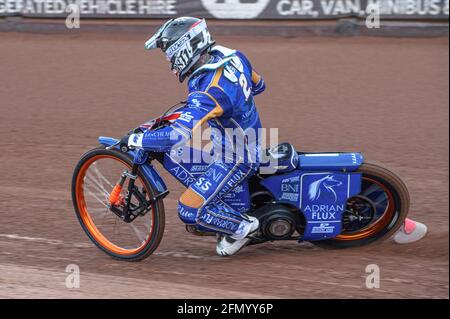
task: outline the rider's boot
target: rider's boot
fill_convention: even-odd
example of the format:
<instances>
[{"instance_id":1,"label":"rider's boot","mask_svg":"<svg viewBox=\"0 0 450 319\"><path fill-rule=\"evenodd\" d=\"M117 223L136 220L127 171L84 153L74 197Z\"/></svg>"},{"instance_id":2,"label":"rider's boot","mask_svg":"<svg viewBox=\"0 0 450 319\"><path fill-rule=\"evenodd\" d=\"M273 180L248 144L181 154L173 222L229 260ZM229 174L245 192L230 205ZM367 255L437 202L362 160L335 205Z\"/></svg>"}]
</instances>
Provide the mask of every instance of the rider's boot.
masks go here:
<instances>
[{"instance_id":1,"label":"rider's boot","mask_svg":"<svg viewBox=\"0 0 450 319\"><path fill-rule=\"evenodd\" d=\"M411 243L417 241L421 239L426 235L427 231L427 226L419 222L406 218L404 223L394 236L393 239L396 243L400 244L404 244Z\"/></svg>"},{"instance_id":2,"label":"rider's boot","mask_svg":"<svg viewBox=\"0 0 450 319\"><path fill-rule=\"evenodd\" d=\"M259 227L259 223L258 219L252 216L248 216L248 218L252 222L243 221L240 226L238 230L234 235L227 235L217 234L217 240L216 251L218 255L225 257L230 256L236 253L240 250L252 240L247 236L254 234L258 231Z\"/></svg>"}]
</instances>

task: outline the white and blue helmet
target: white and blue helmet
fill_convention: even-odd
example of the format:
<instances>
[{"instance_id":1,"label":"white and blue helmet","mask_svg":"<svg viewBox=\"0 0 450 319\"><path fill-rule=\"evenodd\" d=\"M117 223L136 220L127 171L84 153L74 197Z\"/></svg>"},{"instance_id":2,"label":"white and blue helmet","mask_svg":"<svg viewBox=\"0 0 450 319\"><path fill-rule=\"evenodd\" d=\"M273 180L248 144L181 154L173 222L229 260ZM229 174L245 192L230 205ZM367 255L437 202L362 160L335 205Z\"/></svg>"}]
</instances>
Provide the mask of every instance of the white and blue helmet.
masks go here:
<instances>
[{"instance_id":1,"label":"white and blue helmet","mask_svg":"<svg viewBox=\"0 0 450 319\"><path fill-rule=\"evenodd\" d=\"M159 48L165 53L167 58L171 63L171 68L173 72L177 74L180 83L193 72L192 68L199 60L204 53L208 52L215 42L213 41L206 24L205 20L192 17L180 17L167 21L145 44L145 48L149 50Z\"/></svg>"}]
</instances>

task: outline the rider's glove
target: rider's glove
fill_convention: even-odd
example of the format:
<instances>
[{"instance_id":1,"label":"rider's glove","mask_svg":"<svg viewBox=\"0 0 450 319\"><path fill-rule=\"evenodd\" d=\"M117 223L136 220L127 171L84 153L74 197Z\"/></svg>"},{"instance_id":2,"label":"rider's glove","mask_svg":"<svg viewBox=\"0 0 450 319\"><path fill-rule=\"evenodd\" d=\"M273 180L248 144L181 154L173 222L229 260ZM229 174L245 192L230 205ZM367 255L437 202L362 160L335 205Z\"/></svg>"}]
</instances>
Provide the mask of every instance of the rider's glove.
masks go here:
<instances>
[{"instance_id":1,"label":"rider's glove","mask_svg":"<svg viewBox=\"0 0 450 319\"><path fill-rule=\"evenodd\" d=\"M139 148L142 147L142 141L143 135L142 131L138 131L134 130L135 131L131 131L122 138L119 143L120 150L123 152L127 152L137 147Z\"/></svg>"}]
</instances>

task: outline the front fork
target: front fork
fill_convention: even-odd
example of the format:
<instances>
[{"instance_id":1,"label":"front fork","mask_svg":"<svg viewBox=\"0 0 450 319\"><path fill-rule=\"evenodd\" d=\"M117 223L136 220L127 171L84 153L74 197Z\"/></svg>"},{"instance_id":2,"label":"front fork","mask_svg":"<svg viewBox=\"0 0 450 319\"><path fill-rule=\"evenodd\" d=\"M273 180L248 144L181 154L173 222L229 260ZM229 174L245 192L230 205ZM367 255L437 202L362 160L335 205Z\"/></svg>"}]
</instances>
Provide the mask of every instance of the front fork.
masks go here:
<instances>
[{"instance_id":1,"label":"front fork","mask_svg":"<svg viewBox=\"0 0 450 319\"><path fill-rule=\"evenodd\" d=\"M133 164L131 172L124 171L110 194L108 203L109 209L124 221L130 223L139 215L145 215L151 205L151 203L147 201L144 194L140 190L135 187L135 182L137 178L137 173L139 166L138 164ZM129 180L127 191L125 198L120 195L127 177ZM137 207L130 202L133 195L137 198L139 205Z\"/></svg>"}]
</instances>

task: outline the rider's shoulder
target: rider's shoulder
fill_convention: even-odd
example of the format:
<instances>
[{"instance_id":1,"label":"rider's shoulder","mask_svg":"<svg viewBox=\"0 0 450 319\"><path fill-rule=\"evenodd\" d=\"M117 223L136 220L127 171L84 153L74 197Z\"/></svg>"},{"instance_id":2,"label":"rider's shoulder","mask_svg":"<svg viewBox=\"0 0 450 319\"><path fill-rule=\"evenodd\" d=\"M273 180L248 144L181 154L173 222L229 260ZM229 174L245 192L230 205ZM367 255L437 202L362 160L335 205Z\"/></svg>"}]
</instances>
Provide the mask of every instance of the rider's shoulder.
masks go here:
<instances>
[{"instance_id":1,"label":"rider's shoulder","mask_svg":"<svg viewBox=\"0 0 450 319\"><path fill-rule=\"evenodd\" d=\"M214 55L218 55L222 58L230 57L231 56L235 55L238 51L233 49L218 45L216 45L212 47L210 52Z\"/></svg>"},{"instance_id":2,"label":"rider's shoulder","mask_svg":"<svg viewBox=\"0 0 450 319\"><path fill-rule=\"evenodd\" d=\"M239 62L246 64L250 65L250 62L246 55L241 51L217 45L211 49L212 54L214 55L218 55L223 59L228 59L233 61L233 64L239 64ZM238 62L236 58L238 58L239 61ZM225 64L228 64L228 60L227 63Z\"/></svg>"},{"instance_id":3,"label":"rider's shoulder","mask_svg":"<svg viewBox=\"0 0 450 319\"><path fill-rule=\"evenodd\" d=\"M189 92L191 93L197 91L203 91L207 90L209 84L212 80L214 76L215 72L214 70L205 70L207 71L203 72L193 75L189 80Z\"/></svg>"},{"instance_id":4,"label":"rider's shoulder","mask_svg":"<svg viewBox=\"0 0 450 319\"><path fill-rule=\"evenodd\" d=\"M235 55L237 51L232 49L217 45L215 45L210 49L211 60L194 71L191 77L194 81L196 80L198 81L203 78L210 76L216 73L217 70L222 68L228 64L236 55Z\"/></svg>"}]
</instances>

